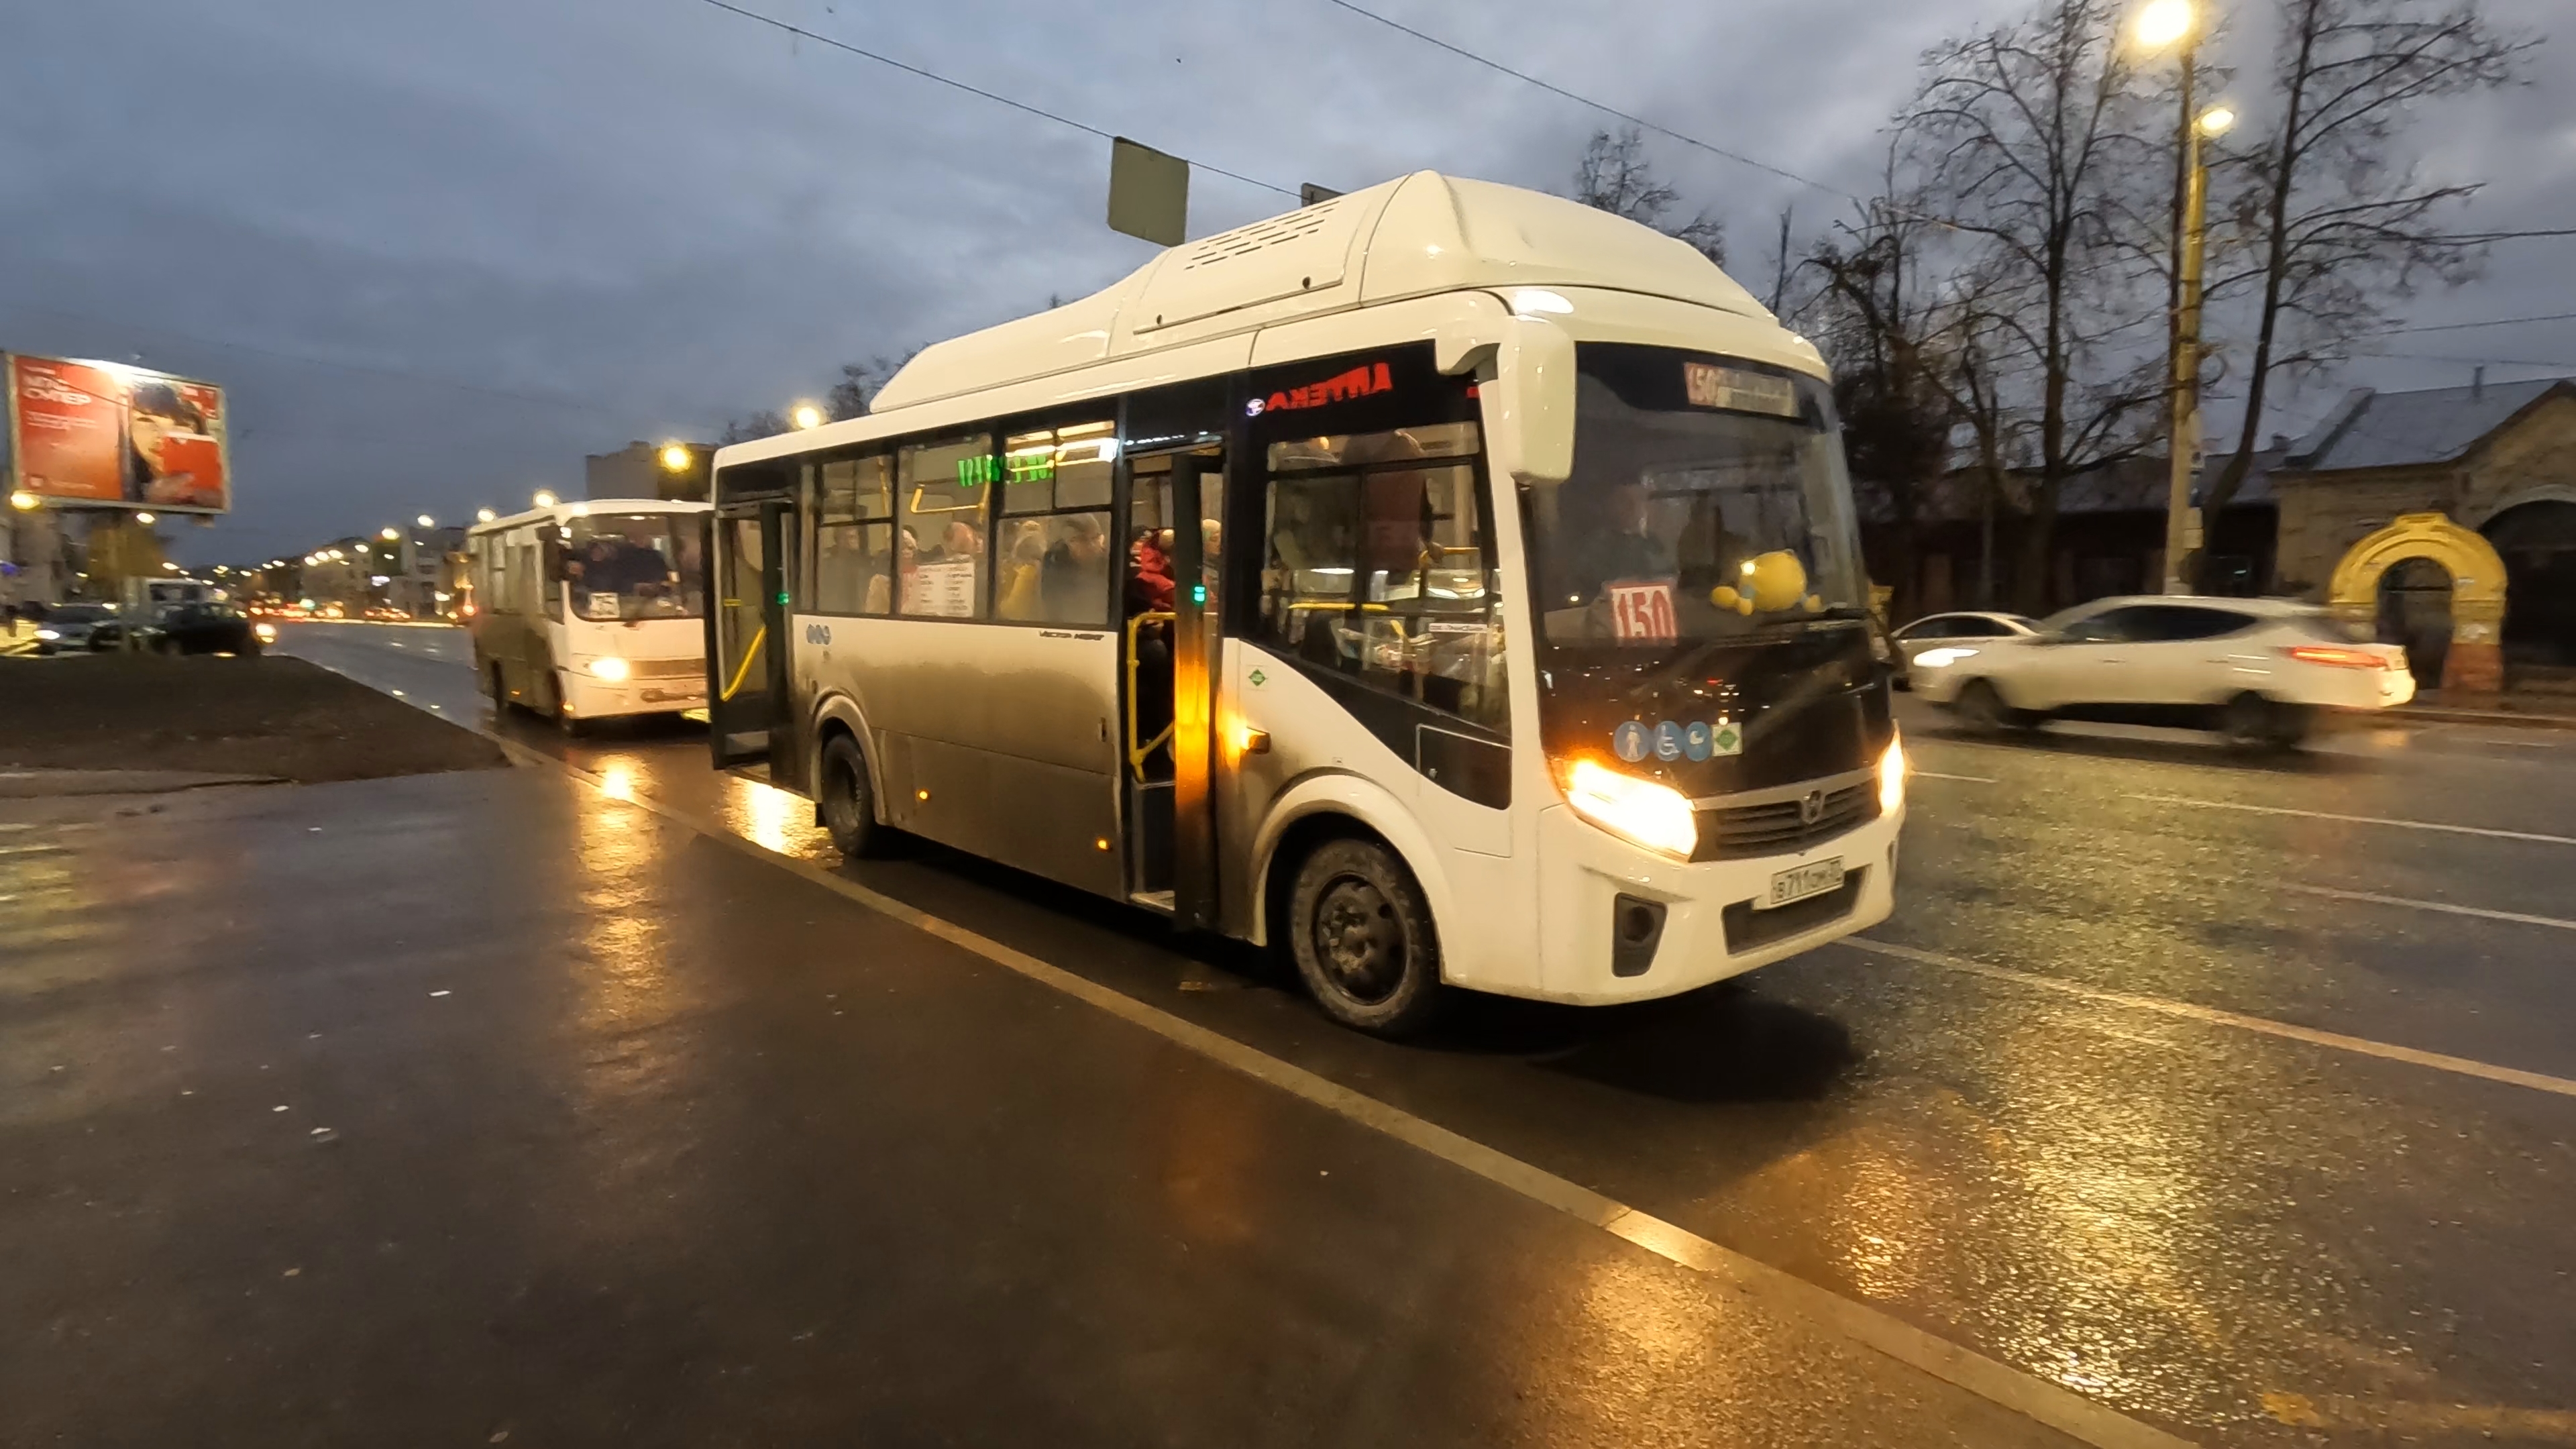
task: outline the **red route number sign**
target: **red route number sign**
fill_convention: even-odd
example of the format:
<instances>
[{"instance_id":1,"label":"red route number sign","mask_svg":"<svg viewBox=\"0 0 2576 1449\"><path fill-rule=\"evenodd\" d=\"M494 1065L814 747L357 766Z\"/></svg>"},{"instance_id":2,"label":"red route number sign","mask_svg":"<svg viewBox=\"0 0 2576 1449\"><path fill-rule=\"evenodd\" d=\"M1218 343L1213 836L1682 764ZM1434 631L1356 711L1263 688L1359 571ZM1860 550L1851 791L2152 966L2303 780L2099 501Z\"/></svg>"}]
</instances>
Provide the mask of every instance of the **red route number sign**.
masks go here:
<instances>
[{"instance_id":1,"label":"red route number sign","mask_svg":"<svg viewBox=\"0 0 2576 1449\"><path fill-rule=\"evenodd\" d=\"M1677 636L1672 583L1668 581L1616 582L1607 585L1615 637L1621 640L1670 640Z\"/></svg>"}]
</instances>

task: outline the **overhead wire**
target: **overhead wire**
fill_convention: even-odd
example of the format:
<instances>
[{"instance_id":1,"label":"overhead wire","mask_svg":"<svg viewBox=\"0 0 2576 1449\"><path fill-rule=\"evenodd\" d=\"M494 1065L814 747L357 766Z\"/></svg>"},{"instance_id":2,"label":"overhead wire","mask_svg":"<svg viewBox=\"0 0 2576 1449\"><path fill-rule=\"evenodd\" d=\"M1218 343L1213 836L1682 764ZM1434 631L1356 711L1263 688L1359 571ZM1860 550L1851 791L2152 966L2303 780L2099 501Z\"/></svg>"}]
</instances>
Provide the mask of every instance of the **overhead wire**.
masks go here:
<instances>
[{"instance_id":1,"label":"overhead wire","mask_svg":"<svg viewBox=\"0 0 2576 1449\"><path fill-rule=\"evenodd\" d=\"M985 89L914 64L776 18L723 0L700 0L711 7L773 28L794 37L853 55L1102 139L1124 139L1112 132L1062 114ZM1300 191L1192 158L1191 167L1295 198Z\"/></svg>"}]
</instances>

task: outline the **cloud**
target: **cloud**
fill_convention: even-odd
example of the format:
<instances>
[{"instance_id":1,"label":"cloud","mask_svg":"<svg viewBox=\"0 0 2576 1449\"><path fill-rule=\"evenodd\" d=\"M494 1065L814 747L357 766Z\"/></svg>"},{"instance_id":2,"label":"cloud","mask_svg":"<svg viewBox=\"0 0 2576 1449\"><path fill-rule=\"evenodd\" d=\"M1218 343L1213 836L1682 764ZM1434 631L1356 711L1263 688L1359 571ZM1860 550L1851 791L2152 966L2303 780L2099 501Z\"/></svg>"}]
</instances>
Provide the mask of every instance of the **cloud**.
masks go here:
<instances>
[{"instance_id":1,"label":"cloud","mask_svg":"<svg viewBox=\"0 0 2576 1449\"><path fill-rule=\"evenodd\" d=\"M1152 253L1103 226L1107 141L734 17L695 0L447 0L426 7L250 0L214 6L87 0L77 6L12 6L0 25L0 206L0 347L142 360L231 385L240 512L182 545L192 559L263 557L425 510L445 518L577 483L581 456L641 437L710 436L727 416L822 391L838 363L979 327L1112 282ZM946 73L1005 97L1285 188L1312 181L1347 189L1427 166L1549 189L1563 187L1596 113L1320 1L1131 0L1116 7L1033 7L1007 0L888 7L851 0L745 0L749 8ZM1812 231L1848 207L1831 189L1866 190L1923 47L2005 7L1960 0L1753 0L1697 9L1626 0L1571 7L1512 0L1471 8L1377 0L1387 14L1578 91L1826 183L1810 188L1671 142L1649 143L1686 198L1730 222L1741 270L1763 266L1782 205ZM2550 48L2530 89L2423 117L2425 165L2493 178L2467 222L2497 228L2576 219L2576 132L2555 100L2576 89L2576 57ZM2477 288L2422 301L2424 321L2567 310L2565 242L2506 244ZM1277 193L1201 171L1193 179L1192 230L1203 234L1293 205ZM2535 327L2405 350L2576 358L2576 329ZM2466 366L2391 360L2355 372L2390 384L2450 380ZM2537 27L2554 0L2491 0L2498 14Z\"/></svg>"}]
</instances>

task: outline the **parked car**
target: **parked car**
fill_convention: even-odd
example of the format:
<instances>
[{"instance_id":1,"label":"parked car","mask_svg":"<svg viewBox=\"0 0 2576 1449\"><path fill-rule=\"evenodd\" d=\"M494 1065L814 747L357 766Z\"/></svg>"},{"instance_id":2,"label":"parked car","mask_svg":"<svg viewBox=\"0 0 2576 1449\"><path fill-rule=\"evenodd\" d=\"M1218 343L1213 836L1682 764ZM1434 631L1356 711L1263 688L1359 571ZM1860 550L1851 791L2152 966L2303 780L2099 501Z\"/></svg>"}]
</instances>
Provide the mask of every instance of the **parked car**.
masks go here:
<instances>
[{"instance_id":1,"label":"parked car","mask_svg":"<svg viewBox=\"0 0 2576 1449\"><path fill-rule=\"evenodd\" d=\"M2024 616L2010 613L1979 611L1959 611L1934 614L1920 618L1893 632L1892 638L1901 660L1894 682L1898 689L1911 688L1911 665L1916 655L1928 649L1957 645L1960 641L2035 635L2039 624Z\"/></svg>"},{"instance_id":2,"label":"parked car","mask_svg":"<svg viewBox=\"0 0 2576 1449\"><path fill-rule=\"evenodd\" d=\"M1912 658L1913 685L1922 699L1952 708L1971 727L1991 731L2033 727L2053 718L2214 729L2240 747L2295 747L2327 712L2380 710L2407 702L2416 690L2400 647L2370 641L2319 607L2282 600L2164 596L2104 599L2053 615L2032 634L1974 639L1927 648Z\"/></svg>"},{"instance_id":3,"label":"parked car","mask_svg":"<svg viewBox=\"0 0 2576 1449\"><path fill-rule=\"evenodd\" d=\"M35 633L38 654L49 654L88 647L93 631L102 624L114 625L118 617L113 606L100 604L62 604L49 608Z\"/></svg>"},{"instance_id":4,"label":"parked car","mask_svg":"<svg viewBox=\"0 0 2576 1449\"><path fill-rule=\"evenodd\" d=\"M229 654L245 657L255 656L276 639L276 627L264 621L254 621L229 604L210 602L177 605L165 611L158 625L137 630L138 646L150 652L165 654ZM93 630L89 646L95 650L122 649L124 624L120 621Z\"/></svg>"}]
</instances>

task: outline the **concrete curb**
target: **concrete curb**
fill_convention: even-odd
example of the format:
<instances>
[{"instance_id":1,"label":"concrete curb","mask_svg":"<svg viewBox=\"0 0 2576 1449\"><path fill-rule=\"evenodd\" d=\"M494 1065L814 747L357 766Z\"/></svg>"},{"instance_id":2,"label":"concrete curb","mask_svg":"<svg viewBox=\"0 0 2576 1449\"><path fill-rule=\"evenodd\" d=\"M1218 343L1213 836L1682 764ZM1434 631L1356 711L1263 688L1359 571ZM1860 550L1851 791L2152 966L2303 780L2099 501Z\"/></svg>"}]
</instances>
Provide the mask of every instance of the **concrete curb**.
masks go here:
<instances>
[{"instance_id":1,"label":"concrete curb","mask_svg":"<svg viewBox=\"0 0 2576 1449\"><path fill-rule=\"evenodd\" d=\"M2382 712L2380 717L2393 720L2432 723L2469 724L2556 730L2576 730L2576 712L2566 713L2508 710L2482 710L2459 708L2405 706Z\"/></svg>"}]
</instances>

